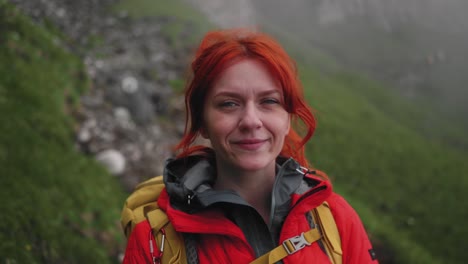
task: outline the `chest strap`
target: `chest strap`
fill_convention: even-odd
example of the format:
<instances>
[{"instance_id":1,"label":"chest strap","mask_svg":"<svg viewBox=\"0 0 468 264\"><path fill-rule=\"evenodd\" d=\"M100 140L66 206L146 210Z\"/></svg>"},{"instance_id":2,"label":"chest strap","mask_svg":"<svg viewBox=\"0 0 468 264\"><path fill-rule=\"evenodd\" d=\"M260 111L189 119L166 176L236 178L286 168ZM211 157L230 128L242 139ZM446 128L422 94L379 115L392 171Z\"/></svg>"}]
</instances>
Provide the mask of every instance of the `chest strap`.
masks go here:
<instances>
[{"instance_id":1,"label":"chest strap","mask_svg":"<svg viewBox=\"0 0 468 264\"><path fill-rule=\"evenodd\" d=\"M331 263L338 264L342 264L342 252L340 235L333 216L331 212L328 202L324 202L320 205L311 211L315 227L294 237L287 239L279 246L267 253L261 256L249 264L273 264L294 253L310 245L316 241L322 240L324 244L326 252L330 259Z\"/></svg>"},{"instance_id":2,"label":"chest strap","mask_svg":"<svg viewBox=\"0 0 468 264\"><path fill-rule=\"evenodd\" d=\"M289 255L293 254L307 246L311 245L314 242L320 239L321 237L320 231L315 228L306 232L300 233L302 234L288 239L284 241L281 245L275 248L269 252L261 256L249 264L273 264L279 261Z\"/></svg>"}]
</instances>

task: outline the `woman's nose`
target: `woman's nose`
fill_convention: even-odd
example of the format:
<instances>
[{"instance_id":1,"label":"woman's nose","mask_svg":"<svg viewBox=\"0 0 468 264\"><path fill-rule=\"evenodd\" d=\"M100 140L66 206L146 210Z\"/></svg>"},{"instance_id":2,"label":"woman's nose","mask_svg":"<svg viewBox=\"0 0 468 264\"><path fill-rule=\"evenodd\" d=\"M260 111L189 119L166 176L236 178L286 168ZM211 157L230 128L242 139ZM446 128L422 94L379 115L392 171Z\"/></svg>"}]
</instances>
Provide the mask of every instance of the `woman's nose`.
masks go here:
<instances>
[{"instance_id":1,"label":"woman's nose","mask_svg":"<svg viewBox=\"0 0 468 264\"><path fill-rule=\"evenodd\" d=\"M239 127L241 130L245 130L256 129L261 127L263 123L262 122L260 114L257 108L252 104L247 104L245 107L245 111L243 111L240 118Z\"/></svg>"}]
</instances>

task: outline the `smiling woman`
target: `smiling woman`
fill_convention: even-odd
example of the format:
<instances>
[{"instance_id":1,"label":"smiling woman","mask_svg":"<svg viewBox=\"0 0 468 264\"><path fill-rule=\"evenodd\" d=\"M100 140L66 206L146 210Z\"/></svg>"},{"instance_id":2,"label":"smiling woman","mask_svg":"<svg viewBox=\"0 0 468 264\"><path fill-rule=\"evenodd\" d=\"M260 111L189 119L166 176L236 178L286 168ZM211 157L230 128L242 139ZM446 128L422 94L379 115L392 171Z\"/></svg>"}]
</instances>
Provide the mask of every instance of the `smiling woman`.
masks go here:
<instances>
[{"instance_id":1,"label":"smiling woman","mask_svg":"<svg viewBox=\"0 0 468 264\"><path fill-rule=\"evenodd\" d=\"M177 148L180 152L177 158L168 160L163 177L165 186L157 200L158 216L152 220L137 222L129 238L124 263L252 263L304 263L308 262L361 264L377 262L366 233L357 214L342 197L334 193L326 175L320 171L303 168L309 165L304 155L304 145L311 137L315 127L315 120L302 95L302 90L294 63L277 42L266 35L245 30L226 30L207 33L199 48L192 64L193 77L189 80L185 94L187 114L185 133ZM159 226L167 219L175 231L184 241L184 249L174 257L163 252L166 231L162 227L162 238L156 240L159 244L160 251L154 255L154 249L158 248L153 238L152 228ZM300 137L291 123L300 120L305 126L304 136ZM200 136L210 140L210 146L195 145L195 140ZM321 221L319 208L328 208L328 217ZM326 238L331 226L336 230L334 239Z\"/></svg>"}]
</instances>

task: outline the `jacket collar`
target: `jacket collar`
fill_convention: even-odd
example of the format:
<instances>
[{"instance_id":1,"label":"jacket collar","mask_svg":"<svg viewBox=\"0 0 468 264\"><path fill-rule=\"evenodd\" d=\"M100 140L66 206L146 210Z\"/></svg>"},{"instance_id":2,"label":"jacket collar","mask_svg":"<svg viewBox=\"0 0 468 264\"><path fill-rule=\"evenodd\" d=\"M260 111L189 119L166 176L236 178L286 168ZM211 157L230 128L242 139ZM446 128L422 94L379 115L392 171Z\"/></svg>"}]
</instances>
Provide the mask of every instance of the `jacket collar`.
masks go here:
<instances>
[{"instance_id":1,"label":"jacket collar","mask_svg":"<svg viewBox=\"0 0 468 264\"><path fill-rule=\"evenodd\" d=\"M168 159L163 175L168 195L171 197L171 205L178 209L189 213L193 213L216 204L225 203L231 203L250 206L236 192L227 190L225 191L214 190L212 187L216 179L216 170L214 161L201 156L191 156L181 159ZM297 202L302 195L311 189L320 185L324 185L324 189L329 189L331 194L331 186L329 182L306 172L294 159L290 158L278 157L277 162L277 173L274 186L272 192L272 216L276 214L276 208L284 207L288 207ZM291 202L291 196L293 196L293 200Z\"/></svg>"},{"instance_id":2,"label":"jacket collar","mask_svg":"<svg viewBox=\"0 0 468 264\"><path fill-rule=\"evenodd\" d=\"M235 222L236 216L230 214L231 209L246 206L242 211L244 216L245 210L256 211L236 193L231 191L219 191L212 188L216 178L213 162L199 156L194 156L182 159L174 159L168 160L164 173L165 188L158 199L158 206L166 212L175 229L180 232L190 232L210 234L223 234L237 237L246 240L244 233ZM302 216L307 212L319 205L329 197L332 192L331 184L326 180L316 176L313 172L305 173L294 159L277 158L277 173L274 187L272 193L272 216L268 225L273 237L277 237L284 222L289 215Z\"/></svg>"}]
</instances>

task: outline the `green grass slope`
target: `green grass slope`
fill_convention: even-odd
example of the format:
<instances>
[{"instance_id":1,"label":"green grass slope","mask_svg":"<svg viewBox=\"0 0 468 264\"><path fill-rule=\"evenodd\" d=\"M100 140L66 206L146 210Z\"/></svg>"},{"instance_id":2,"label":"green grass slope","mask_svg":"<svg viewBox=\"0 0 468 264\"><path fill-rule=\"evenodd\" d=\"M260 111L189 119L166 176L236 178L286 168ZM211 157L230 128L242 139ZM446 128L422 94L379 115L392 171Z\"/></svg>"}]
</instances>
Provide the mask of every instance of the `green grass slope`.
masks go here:
<instances>
[{"instance_id":1,"label":"green grass slope","mask_svg":"<svg viewBox=\"0 0 468 264\"><path fill-rule=\"evenodd\" d=\"M307 150L309 156L316 166L328 172L339 191L356 204L371 232L376 235L375 240L389 244L397 263L462 263L468 256L462 245L468 235L468 229L464 224L468 211L464 210L465 190L468 186L468 180L464 176L468 174L468 155L436 140L432 140L422 133L418 123L427 116L428 107L421 111L419 105L409 104L377 83L366 80L360 77L342 73L326 75L317 72L310 68L303 67L303 78L307 97L317 111L318 126L316 134ZM435 126L426 129L448 129Z\"/></svg>"},{"instance_id":2,"label":"green grass slope","mask_svg":"<svg viewBox=\"0 0 468 264\"><path fill-rule=\"evenodd\" d=\"M73 122L68 112L73 105L65 104L66 98L73 102L88 85L81 62L55 44L58 37L47 30L35 26L3 0L0 3L0 172L0 220L0 261L6 263L110 263L124 242L118 224L119 215L124 196L116 180L93 161L85 157L77 151L73 143Z\"/></svg>"}]
</instances>

